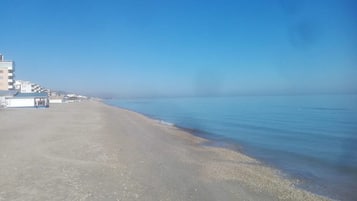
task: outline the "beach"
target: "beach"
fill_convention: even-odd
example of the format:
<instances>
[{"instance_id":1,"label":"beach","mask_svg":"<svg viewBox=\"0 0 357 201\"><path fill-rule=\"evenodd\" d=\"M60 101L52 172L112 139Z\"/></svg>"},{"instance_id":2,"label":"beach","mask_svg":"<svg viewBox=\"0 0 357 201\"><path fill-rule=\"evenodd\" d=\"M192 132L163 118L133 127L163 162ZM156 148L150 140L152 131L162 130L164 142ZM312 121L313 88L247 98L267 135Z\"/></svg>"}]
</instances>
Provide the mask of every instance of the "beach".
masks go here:
<instances>
[{"instance_id":1,"label":"beach","mask_svg":"<svg viewBox=\"0 0 357 201\"><path fill-rule=\"evenodd\" d=\"M220 147L206 146L207 140L196 136L170 125L166 125L137 113L114 107L109 106L97 101L86 101L77 103L52 105L47 109L0 109L0 201L5 200L328 200L326 198L295 187L300 182L284 178L279 171L265 165L258 161L239 152Z\"/></svg>"}]
</instances>

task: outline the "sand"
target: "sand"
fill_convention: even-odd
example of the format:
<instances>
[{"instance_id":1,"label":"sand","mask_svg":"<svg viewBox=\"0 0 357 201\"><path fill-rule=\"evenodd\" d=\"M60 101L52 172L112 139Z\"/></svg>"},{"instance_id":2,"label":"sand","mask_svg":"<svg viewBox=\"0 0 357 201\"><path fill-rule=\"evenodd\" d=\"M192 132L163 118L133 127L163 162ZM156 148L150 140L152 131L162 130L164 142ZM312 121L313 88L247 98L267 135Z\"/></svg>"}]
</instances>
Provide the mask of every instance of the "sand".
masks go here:
<instances>
[{"instance_id":1,"label":"sand","mask_svg":"<svg viewBox=\"0 0 357 201\"><path fill-rule=\"evenodd\" d=\"M0 200L31 200L42 201L49 200L114 200L151 200L155 201L164 200L172 201L205 200L327 200L325 198L300 189L295 187L295 181L288 180L281 176L280 172L264 165L258 161L240 153L222 148L204 145L206 140L192 135L186 132L171 126L162 124L139 114L121 109L108 106L102 103L93 101L87 101L78 103L52 105L47 109L0 109Z\"/></svg>"}]
</instances>

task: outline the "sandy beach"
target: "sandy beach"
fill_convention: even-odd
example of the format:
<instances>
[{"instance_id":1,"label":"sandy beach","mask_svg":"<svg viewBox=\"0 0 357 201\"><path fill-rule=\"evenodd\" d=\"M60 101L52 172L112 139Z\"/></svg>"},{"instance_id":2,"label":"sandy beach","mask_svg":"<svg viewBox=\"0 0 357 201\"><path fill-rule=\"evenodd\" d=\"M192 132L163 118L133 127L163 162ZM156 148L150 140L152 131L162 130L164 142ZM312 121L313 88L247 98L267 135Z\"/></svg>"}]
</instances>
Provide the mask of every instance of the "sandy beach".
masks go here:
<instances>
[{"instance_id":1,"label":"sandy beach","mask_svg":"<svg viewBox=\"0 0 357 201\"><path fill-rule=\"evenodd\" d=\"M157 121L133 112L109 106L99 102L91 101L76 103L52 105L47 109L0 109L0 201L15 200L114 200L162 200L173 201L184 200L327 200L325 198L295 187L296 182L283 178L278 171L264 165L258 161L243 154L219 147L205 146L206 140L192 135L175 127L161 124Z\"/></svg>"}]
</instances>

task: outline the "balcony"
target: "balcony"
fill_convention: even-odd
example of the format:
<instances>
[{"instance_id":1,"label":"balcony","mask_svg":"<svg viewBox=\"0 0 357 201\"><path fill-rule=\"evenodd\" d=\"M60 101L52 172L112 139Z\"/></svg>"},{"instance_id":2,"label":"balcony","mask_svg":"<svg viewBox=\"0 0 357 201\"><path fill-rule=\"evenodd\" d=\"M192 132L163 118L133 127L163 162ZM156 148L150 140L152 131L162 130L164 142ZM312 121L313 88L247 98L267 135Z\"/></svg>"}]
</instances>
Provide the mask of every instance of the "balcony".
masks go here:
<instances>
[{"instance_id":1,"label":"balcony","mask_svg":"<svg viewBox=\"0 0 357 201\"><path fill-rule=\"evenodd\" d=\"M13 83L15 81L12 79L8 79L8 83Z\"/></svg>"},{"instance_id":2,"label":"balcony","mask_svg":"<svg viewBox=\"0 0 357 201\"><path fill-rule=\"evenodd\" d=\"M11 72L9 72L8 75L8 77L13 77L15 75Z\"/></svg>"},{"instance_id":3,"label":"balcony","mask_svg":"<svg viewBox=\"0 0 357 201\"><path fill-rule=\"evenodd\" d=\"M8 90L14 90L14 86L13 85L9 85L8 88Z\"/></svg>"},{"instance_id":4,"label":"balcony","mask_svg":"<svg viewBox=\"0 0 357 201\"><path fill-rule=\"evenodd\" d=\"M4 67L8 69L9 70L14 71L15 70L14 67L14 62L10 61L3 61L1 62L0 63L0 67Z\"/></svg>"}]
</instances>

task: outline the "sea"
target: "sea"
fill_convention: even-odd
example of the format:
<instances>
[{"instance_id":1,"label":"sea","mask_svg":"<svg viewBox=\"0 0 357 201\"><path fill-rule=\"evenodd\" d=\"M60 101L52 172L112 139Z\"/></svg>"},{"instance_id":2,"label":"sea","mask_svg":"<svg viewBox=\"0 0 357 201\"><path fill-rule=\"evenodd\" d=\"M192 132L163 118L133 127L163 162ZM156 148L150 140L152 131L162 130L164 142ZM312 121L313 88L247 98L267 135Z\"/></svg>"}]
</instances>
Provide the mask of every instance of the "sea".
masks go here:
<instances>
[{"instance_id":1,"label":"sea","mask_svg":"<svg viewBox=\"0 0 357 201\"><path fill-rule=\"evenodd\" d=\"M162 98L112 99L105 102L110 105L131 110L143 114L160 122L185 129L196 135L210 140L205 146L221 146L242 152L261 161L268 166L279 169L286 178L300 180L298 186L315 193L339 200L357 200L357 95L302 95L280 96L253 96Z\"/></svg>"}]
</instances>

